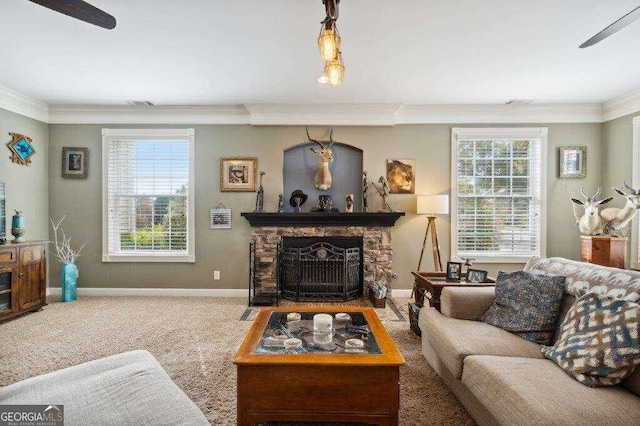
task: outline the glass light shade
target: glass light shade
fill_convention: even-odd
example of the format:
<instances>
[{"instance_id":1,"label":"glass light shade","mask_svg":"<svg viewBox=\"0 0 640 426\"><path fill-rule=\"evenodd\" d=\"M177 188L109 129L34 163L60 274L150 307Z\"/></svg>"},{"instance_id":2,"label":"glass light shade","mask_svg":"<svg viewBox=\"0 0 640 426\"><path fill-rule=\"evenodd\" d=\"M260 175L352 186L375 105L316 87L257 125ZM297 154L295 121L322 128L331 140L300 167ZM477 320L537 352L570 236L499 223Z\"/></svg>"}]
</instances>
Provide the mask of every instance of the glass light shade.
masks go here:
<instances>
[{"instance_id":1,"label":"glass light shade","mask_svg":"<svg viewBox=\"0 0 640 426\"><path fill-rule=\"evenodd\" d=\"M324 68L324 72L328 79L328 84L334 87L340 85L343 81L345 70L345 68L340 51L336 58L330 61L327 61Z\"/></svg>"},{"instance_id":2,"label":"glass light shade","mask_svg":"<svg viewBox=\"0 0 640 426\"><path fill-rule=\"evenodd\" d=\"M326 61L330 61L336 58L339 52L341 39L334 23L332 27L323 24L318 40L318 46L321 57Z\"/></svg>"},{"instance_id":3,"label":"glass light shade","mask_svg":"<svg viewBox=\"0 0 640 426\"><path fill-rule=\"evenodd\" d=\"M449 195L417 195L417 214L426 214L430 215L441 214L449 214Z\"/></svg>"}]
</instances>

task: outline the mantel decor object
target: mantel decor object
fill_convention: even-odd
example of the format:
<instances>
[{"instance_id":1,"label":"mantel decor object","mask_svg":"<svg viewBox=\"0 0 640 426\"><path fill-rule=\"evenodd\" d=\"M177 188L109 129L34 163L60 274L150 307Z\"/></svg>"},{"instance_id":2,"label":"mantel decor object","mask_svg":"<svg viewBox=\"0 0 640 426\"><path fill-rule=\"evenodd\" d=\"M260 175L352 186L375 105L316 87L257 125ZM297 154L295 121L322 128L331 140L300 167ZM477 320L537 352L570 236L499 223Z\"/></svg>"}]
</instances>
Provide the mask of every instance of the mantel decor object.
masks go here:
<instances>
[{"instance_id":1,"label":"mantel decor object","mask_svg":"<svg viewBox=\"0 0 640 426\"><path fill-rule=\"evenodd\" d=\"M259 187L256 194L256 201L255 212L259 213L264 212L264 196L263 177L266 173L264 171L260 171L259 174Z\"/></svg>"},{"instance_id":2,"label":"mantel decor object","mask_svg":"<svg viewBox=\"0 0 640 426\"><path fill-rule=\"evenodd\" d=\"M301 207L307 200L308 196L301 190L297 189L299 190L296 190L291 194L289 202L291 206L296 208L296 213L300 213L302 212Z\"/></svg>"},{"instance_id":3,"label":"mantel decor object","mask_svg":"<svg viewBox=\"0 0 640 426\"><path fill-rule=\"evenodd\" d=\"M31 165L31 157L37 152L33 146L33 142L31 138L17 133L9 132L9 134L12 138L12 141L7 144L8 147L11 152L11 157L12 162L22 165Z\"/></svg>"},{"instance_id":4,"label":"mantel decor object","mask_svg":"<svg viewBox=\"0 0 640 426\"><path fill-rule=\"evenodd\" d=\"M21 211L15 210L15 213L12 218L12 225L11 234L16 238L10 242L14 243L21 243L25 242L24 236L25 234L25 223L24 218Z\"/></svg>"}]
</instances>

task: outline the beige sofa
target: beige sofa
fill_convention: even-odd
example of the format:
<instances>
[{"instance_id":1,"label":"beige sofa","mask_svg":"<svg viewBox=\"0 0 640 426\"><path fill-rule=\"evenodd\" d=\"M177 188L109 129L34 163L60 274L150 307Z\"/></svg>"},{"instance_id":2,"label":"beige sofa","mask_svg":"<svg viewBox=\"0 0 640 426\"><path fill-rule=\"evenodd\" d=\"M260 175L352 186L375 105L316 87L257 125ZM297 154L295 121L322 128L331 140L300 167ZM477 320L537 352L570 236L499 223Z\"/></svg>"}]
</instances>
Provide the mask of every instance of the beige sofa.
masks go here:
<instances>
[{"instance_id":1,"label":"beige sofa","mask_svg":"<svg viewBox=\"0 0 640 426\"><path fill-rule=\"evenodd\" d=\"M539 345L523 339L516 335L490 325L475 321L493 302L495 295L493 288L458 288L450 287L443 290L441 297L441 313L430 307L421 308L419 318L424 356L477 422L481 425L625 425L640 424L640 368L618 386L590 388L573 379L552 361L544 358ZM625 271L558 258L545 259L533 258L524 269L536 272L567 276L571 286L603 291L602 280L615 280L614 291L637 291L640 287L640 272ZM565 294L559 324L575 298L569 294Z\"/></svg>"}]
</instances>

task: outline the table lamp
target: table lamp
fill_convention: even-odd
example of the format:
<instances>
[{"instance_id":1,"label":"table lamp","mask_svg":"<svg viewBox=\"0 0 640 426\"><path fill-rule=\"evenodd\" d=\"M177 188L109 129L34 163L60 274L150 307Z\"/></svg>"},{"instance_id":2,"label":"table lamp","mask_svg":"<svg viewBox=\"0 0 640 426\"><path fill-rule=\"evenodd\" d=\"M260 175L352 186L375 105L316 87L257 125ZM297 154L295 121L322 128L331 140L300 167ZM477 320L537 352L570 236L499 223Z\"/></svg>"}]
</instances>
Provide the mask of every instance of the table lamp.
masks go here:
<instances>
[{"instance_id":1,"label":"table lamp","mask_svg":"<svg viewBox=\"0 0 640 426\"><path fill-rule=\"evenodd\" d=\"M417 214L422 215L427 215L428 222L425 234L421 253L417 269L419 272L427 242L429 232L431 229L432 246L434 261L434 267L437 273L443 271L435 221L437 214L449 214L449 195L417 195Z\"/></svg>"}]
</instances>

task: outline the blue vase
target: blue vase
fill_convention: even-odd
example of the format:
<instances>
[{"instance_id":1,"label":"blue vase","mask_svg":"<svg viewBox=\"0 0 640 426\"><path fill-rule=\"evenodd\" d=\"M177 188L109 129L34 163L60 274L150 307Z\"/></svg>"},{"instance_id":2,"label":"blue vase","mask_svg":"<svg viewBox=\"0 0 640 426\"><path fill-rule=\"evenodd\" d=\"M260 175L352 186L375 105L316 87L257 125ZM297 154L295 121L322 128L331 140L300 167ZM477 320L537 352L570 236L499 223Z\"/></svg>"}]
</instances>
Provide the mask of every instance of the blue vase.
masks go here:
<instances>
[{"instance_id":1,"label":"blue vase","mask_svg":"<svg viewBox=\"0 0 640 426\"><path fill-rule=\"evenodd\" d=\"M77 286L78 270L76 264L64 264L62 267L62 281L61 279L62 287L62 302L68 302L73 301L77 299Z\"/></svg>"}]
</instances>

